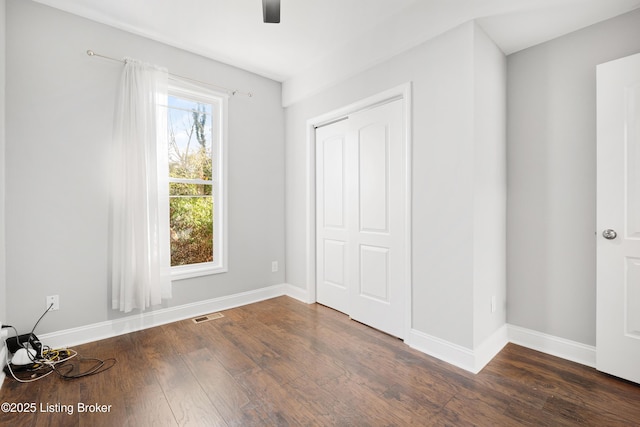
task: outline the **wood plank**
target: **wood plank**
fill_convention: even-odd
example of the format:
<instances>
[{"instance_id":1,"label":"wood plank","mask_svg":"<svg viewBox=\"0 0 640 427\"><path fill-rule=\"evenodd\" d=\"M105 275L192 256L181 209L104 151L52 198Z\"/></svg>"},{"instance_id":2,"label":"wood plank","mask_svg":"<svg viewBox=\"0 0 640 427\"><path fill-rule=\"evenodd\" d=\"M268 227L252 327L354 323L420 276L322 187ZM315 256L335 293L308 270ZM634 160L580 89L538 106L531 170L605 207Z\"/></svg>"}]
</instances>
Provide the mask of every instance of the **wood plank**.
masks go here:
<instances>
[{"instance_id":1,"label":"wood plank","mask_svg":"<svg viewBox=\"0 0 640 427\"><path fill-rule=\"evenodd\" d=\"M168 402L175 419L180 426L197 426L201 425L218 426L227 426L226 422L186 364L182 355L168 352L162 355L152 355L147 363L158 381Z\"/></svg>"},{"instance_id":2,"label":"wood plank","mask_svg":"<svg viewBox=\"0 0 640 427\"><path fill-rule=\"evenodd\" d=\"M185 362L202 388L219 412L227 424L231 426L246 426L263 425L269 422L269 416L257 407L241 386L217 359L210 350L205 348L194 351L184 356Z\"/></svg>"},{"instance_id":3,"label":"wood plank","mask_svg":"<svg viewBox=\"0 0 640 427\"><path fill-rule=\"evenodd\" d=\"M270 421L266 424L279 425L290 425L294 426L313 425L318 423L317 414L313 413L303 400L289 392L286 386L280 383L267 372L259 368L251 372L246 372L236 377L237 381L269 417Z\"/></svg>"}]
</instances>

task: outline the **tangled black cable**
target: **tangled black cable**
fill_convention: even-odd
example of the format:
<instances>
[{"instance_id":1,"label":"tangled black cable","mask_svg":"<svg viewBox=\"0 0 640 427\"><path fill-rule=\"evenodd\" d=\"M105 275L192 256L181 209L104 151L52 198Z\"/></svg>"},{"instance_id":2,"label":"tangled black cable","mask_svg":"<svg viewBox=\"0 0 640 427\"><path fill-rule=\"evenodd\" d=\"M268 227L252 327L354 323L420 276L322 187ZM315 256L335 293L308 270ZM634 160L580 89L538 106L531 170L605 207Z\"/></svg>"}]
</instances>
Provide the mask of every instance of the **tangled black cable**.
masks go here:
<instances>
[{"instance_id":1,"label":"tangled black cable","mask_svg":"<svg viewBox=\"0 0 640 427\"><path fill-rule=\"evenodd\" d=\"M81 361L95 361L96 363L93 367L84 372L79 372L78 374L68 375L75 370L75 365L72 363L61 363L59 368L57 365L52 365L52 369L56 372L57 375L66 380L76 379L93 375L104 372L112 368L118 361L114 358L110 358L103 360L96 358L85 358L80 356L77 358ZM66 368L64 373L61 368ZM78 364L78 370L80 367Z\"/></svg>"},{"instance_id":2,"label":"tangled black cable","mask_svg":"<svg viewBox=\"0 0 640 427\"><path fill-rule=\"evenodd\" d=\"M42 355L33 355L27 350L27 354L33 364L26 367L20 367L20 371L26 371L30 373L30 379L22 379L17 377L8 358L9 352L5 342L3 342L6 350L5 355L6 365L11 375L16 381L23 382L32 382L43 378L54 372L63 379L70 380L89 376L104 372L112 368L118 361L114 358L110 358L103 360L96 358L86 358L79 356L75 350L69 349L60 349L54 350L45 345L42 349ZM17 330L12 326L3 324L2 328L13 328L16 335L16 341L19 347L23 348L27 348L27 344L35 337L34 333L36 328L40 322L53 306L52 303L40 317L33 327L25 344L20 343ZM96 361L95 365L86 371L71 375L69 374L77 368L75 364L68 361L76 357L81 361ZM64 372L59 368L64 366ZM80 370L80 364L78 364L78 370ZM37 373L45 371L40 375Z\"/></svg>"},{"instance_id":3,"label":"tangled black cable","mask_svg":"<svg viewBox=\"0 0 640 427\"><path fill-rule=\"evenodd\" d=\"M21 382L32 382L43 378L53 373L55 373L64 380L71 380L89 376L104 372L112 368L117 362L116 358L109 358L104 360L96 358L79 356L75 350L71 349L58 349L54 350L46 348L43 352L42 358L35 359L33 364L25 368L21 368L21 372L27 372L30 378L19 378L9 362L7 367L14 380ZM70 360L76 358L80 361L95 361L96 363L90 368L83 372L80 369L80 363L76 364L70 362ZM77 367L80 372L72 375L71 374Z\"/></svg>"}]
</instances>

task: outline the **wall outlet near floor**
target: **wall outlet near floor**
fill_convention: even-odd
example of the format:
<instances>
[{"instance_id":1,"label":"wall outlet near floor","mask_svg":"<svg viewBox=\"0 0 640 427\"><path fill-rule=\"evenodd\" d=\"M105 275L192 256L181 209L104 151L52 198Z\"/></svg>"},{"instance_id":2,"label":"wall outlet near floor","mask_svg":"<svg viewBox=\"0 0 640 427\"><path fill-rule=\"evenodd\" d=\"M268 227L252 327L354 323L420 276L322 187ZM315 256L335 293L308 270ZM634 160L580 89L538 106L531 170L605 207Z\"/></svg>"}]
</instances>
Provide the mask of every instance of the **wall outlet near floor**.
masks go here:
<instances>
[{"instance_id":1,"label":"wall outlet near floor","mask_svg":"<svg viewBox=\"0 0 640 427\"><path fill-rule=\"evenodd\" d=\"M47 296L46 299L46 307L47 309L53 304L52 308L51 306L51 311L59 310L59 295L53 295L51 296Z\"/></svg>"},{"instance_id":2,"label":"wall outlet near floor","mask_svg":"<svg viewBox=\"0 0 640 427\"><path fill-rule=\"evenodd\" d=\"M278 262L276 261L272 261L272 266L271 268L273 273L277 272L279 268L278 266Z\"/></svg>"}]
</instances>

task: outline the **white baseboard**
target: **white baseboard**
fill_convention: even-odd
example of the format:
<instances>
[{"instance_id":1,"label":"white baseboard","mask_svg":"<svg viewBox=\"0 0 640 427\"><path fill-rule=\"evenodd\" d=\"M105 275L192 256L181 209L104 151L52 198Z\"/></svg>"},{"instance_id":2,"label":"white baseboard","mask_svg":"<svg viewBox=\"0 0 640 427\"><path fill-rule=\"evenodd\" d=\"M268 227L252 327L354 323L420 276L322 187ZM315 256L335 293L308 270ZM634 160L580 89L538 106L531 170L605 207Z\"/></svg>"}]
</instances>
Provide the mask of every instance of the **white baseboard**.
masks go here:
<instances>
[{"instance_id":1,"label":"white baseboard","mask_svg":"<svg viewBox=\"0 0 640 427\"><path fill-rule=\"evenodd\" d=\"M497 330L480 344L476 348L474 351L475 361L475 373L479 372L509 343L508 336L508 328L506 324Z\"/></svg>"},{"instance_id":2,"label":"white baseboard","mask_svg":"<svg viewBox=\"0 0 640 427\"><path fill-rule=\"evenodd\" d=\"M507 344L507 330L506 325L499 329L474 350L452 343L434 336L429 335L414 329L411 330L408 338L404 342L417 350L475 374L481 371L484 366Z\"/></svg>"},{"instance_id":3,"label":"white baseboard","mask_svg":"<svg viewBox=\"0 0 640 427\"><path fill-rule=\"evenodd\" d=\"M409 339L404 341L412 347L427 354L471 372L478 373L509 342L538 351L591 367L595 367L596 357L596 347L512 325L505 324L474 350L469 349L416 330L411 330Z\"/></svg>"},{"instance_id":4,"label":"white baseboard","mask_svg":"<svg viewBox=\"0 0 640 427\"><path fill-rule=\"evenodd\" d=\"M202 315L253 303L284 295L286 287L284 283L255 290L193 303L144 313L119 319L97 323L75 328L39 335L41 342L53 348L63 348L108 338Z\"/></svg>"},{"instance_id":5,"label":"white baseboard","mask_svg":"<svg viewBox=\"0 0 640 427\"><path fill-rule=\"evenodd\" d=\"M412 329L405 341L406 344L417 350L453 365L469 371L473 372L475 367L473 351L469 349L414 329Z\"/></svg>"},{"instance_id":6,"label":"white baseboard","mask_svg":"<svg viewBox=\"0 0 640 427\"><path fill-rule=\"evenodd\" d=\"M290 284L284 283L285 290L285 294L288 296L298 300L304 303L309 304L316 301L309 301L309 296L307 290Z\"/></svg>"},{"instance_id":7,"label":"white baseboard","mask_svg":"<svg viewBox=\"0 0 640 427\"><path fill-rule=\"evenodd\" d=\"M596 361L596 347L588 345L528 329L512 325L507 325L509 341L515 344L578 363L591 367L595 367Z\"/></svg>"}]
</instances>

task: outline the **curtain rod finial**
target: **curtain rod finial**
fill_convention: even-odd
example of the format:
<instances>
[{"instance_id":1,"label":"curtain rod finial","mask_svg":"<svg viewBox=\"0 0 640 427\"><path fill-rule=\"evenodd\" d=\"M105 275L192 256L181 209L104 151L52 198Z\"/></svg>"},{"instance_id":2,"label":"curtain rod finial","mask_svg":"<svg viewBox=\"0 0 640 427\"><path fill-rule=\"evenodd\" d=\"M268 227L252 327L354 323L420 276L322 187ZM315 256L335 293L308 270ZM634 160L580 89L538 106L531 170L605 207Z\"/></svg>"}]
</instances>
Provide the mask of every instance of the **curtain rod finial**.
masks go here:
<instances>
[{"instance_id":1,"label":"curtain rod finial","mask_svg":"<svg viewBox=\"0 0 640 427\"><path fill-rule=\"evenodd\" d=\"M86 51L87 55L91 56L95 56L95 52L91 50L88 50Z\"/></svg>"}]
</instances>

